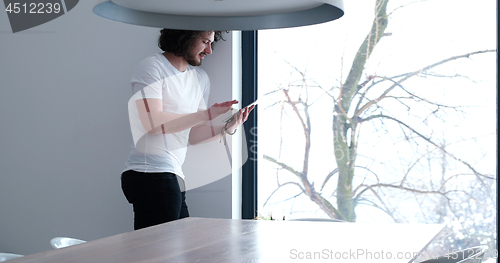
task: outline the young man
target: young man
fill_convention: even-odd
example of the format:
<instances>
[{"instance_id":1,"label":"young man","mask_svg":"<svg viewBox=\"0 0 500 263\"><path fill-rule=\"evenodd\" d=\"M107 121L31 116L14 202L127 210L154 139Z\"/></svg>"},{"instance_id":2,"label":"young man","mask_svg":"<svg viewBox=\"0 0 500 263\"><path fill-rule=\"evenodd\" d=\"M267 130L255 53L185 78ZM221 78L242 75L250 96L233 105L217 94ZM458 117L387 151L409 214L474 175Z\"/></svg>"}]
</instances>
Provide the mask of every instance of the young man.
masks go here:
<instances>
[{"instance_id":1,"label":"young man","mask_svg":"<svg viewBox=\"0 0 500 263\"><path fill-rule=\"evenodd\" d=\"M208 75L199 67L206 56L212 53L213 43L223 39L220 31L191 31L162 29L157 45L165 52L152 55L139 63L134 72L131 82L134 93L128 104L130 122L134 143L121 178L123 192L134 208L134 230L190 216L185 200L184 177L181 167L185 158L188 144L195 144L219 138L223 132L231 134L246 120L254 106L238 111L226 126L213 127L209 124L211 120L229 111L232 105L237 104L236 100L217 103L207 109L210 87Z\"/></svg>"}]
</instances>

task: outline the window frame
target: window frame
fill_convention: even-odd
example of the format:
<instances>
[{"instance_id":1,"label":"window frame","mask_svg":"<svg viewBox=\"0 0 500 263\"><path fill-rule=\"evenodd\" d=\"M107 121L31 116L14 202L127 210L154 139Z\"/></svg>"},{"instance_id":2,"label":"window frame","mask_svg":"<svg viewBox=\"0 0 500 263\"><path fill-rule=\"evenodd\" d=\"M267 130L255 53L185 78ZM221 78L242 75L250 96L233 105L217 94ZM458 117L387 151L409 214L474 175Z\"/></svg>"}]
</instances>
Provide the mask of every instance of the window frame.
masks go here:
<instances>
[{"instance_id":1,"label":"window frame","mask_svg":"<svg viewBox=\"0 0 500 263\"><path fill-rule=\"evenodd\" d=\"M247 147L243 147L242 151L248 151L248 159L244 164L242 168L242 183L241 187L242 193L241 215L243 219L253 219L257 217L257 209L258 205L257 194L257 138L255 130L257 127L257 112L255 109L243 126L246 136L245 138ZM242 61L242 105L248 105L257 99L257 86L258 80L257 72L258 68L257 57L257 41L258 31L242 31L241 37Z\"/></svg>"}]
</instances>

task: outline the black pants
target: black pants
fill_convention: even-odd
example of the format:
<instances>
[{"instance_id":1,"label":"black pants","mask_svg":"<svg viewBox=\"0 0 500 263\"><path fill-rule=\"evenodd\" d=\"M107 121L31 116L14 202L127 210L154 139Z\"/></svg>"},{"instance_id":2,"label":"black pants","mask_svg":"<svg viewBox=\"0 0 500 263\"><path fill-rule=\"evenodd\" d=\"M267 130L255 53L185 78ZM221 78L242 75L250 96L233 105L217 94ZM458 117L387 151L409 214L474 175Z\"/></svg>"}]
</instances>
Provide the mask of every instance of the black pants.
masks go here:
<instances>
[{"instance_id":1,"label":"black pants","mask_svg":"<svg viewBox=\"0 0 500 263\"><path fill-rule=\"evenodd\" d=\"M121 184L123 192L129 203L133 204L134 216L134 228L135 230L187 217L189 216L188 209L185 200L185 192L181 192L176 174L170 173L145 173L129 170L123 173L121 179Z\"/></svg>"}]
</instances>

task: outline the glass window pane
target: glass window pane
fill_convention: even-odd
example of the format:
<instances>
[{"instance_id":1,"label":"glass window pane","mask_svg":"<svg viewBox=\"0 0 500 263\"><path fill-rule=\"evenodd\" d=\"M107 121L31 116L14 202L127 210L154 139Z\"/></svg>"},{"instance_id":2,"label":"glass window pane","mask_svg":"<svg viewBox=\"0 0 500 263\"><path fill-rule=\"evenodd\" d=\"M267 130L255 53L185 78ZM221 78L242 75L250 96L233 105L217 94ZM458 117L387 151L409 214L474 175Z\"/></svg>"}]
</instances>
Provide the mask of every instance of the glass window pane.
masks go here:
<instances>
[{"instance_id":1,"label":"glass window pane","mask_svg":"<svg viewBox=\"0 0 500 263\"><path fill-rule=\"evenodd\" d=\"M465 248L482 244L496 248L496 29L496 2L491 0L472 2L466 0L416 1L390 1L361 0L345 2L345 16L338 20L323 24L297 28L259 31L258 177L258 212L262 217L282 219L305 218L335 218L355 222L446 223L451 234L441 243L448 248ZM381 17L375 20L378 10Z\"/></svg>"}]
</instances>

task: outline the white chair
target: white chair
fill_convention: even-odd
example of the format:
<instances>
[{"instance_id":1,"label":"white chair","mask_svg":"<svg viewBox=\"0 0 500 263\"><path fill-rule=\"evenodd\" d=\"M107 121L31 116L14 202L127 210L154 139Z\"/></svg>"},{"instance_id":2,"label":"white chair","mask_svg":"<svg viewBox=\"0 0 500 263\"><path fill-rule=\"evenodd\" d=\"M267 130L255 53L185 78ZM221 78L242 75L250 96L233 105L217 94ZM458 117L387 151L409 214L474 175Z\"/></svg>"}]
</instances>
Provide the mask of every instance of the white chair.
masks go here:
<instances>
[{"instance_id":1,"label":"white chair","mask_svg":"<svg viewBox=\"0 0 500 263\"><path fill-rule=\"evenodd\" d=\"M83 243L87 242L86 241L78 239L66 237L56 237L50 240L50 242L51 246L55 249L57 249L71 246Z\"/></svg>"},{"instance_id":2,"label":"white chair","mask_svg":"<svg viewBox=\"0 0 500 263\"><path fill-rule=\"evenodd\" d=\"M16 258L23 257L23 255L7 253L0 253L0 262L2 262L12 259Z\"/></svg>"}]
</instances>

